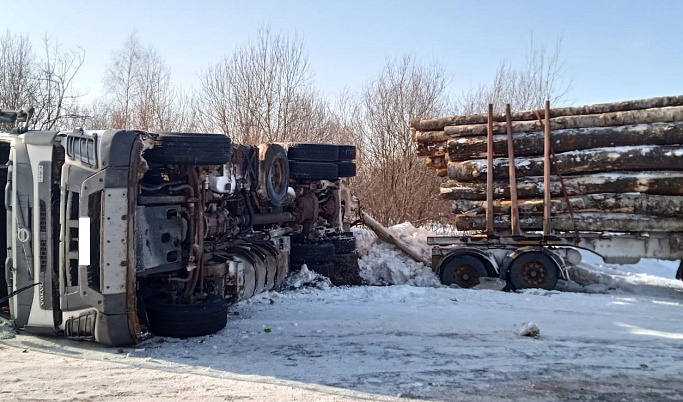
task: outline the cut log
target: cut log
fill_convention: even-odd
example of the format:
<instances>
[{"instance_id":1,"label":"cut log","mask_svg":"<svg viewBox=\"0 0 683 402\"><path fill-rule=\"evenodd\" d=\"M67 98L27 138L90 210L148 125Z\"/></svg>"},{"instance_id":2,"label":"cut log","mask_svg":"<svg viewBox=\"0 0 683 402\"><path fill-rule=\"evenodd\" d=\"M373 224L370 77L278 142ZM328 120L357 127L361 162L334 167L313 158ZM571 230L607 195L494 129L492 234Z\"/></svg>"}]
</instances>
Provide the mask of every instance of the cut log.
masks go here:
<instances>
[{"instance_id":1,"label":"cut log","mask_svg":"<svg viewBox=\"0 0 683 402\"><path fill-rule=\"evenodd\" d=\"M447 162L445 157L443 156L436 156L432 157L427 157L426 160L426 166L429 168L438 170L441 169L446 169L447 167Z\"/></svg>"},{"instance_id":2,"label":"cut log","mask_svg":"<svg viewBox=\"0 0 683 402\"><path fill-rule=\"evenodd\" d=\"M415 131L413 138L415 142L420 143L435 143L447 141L450 137L445 134L443 130L438 131L425 131L427 132L419 131Z\"/></svg>"},{"instance_id":3,"label":"cut log","mask_svg":"<svg viewBox=\"0 0 683 402\"><path fill-rule=\"evenodd\" d=\"M419 157L439 156L443 156L447 154L446 146L446 142L439 142L437 143L417 143L416 151Z\"/></svg>"},{"instance_id":4,"label":"cut log","mask_svg":"<svg viewBox=\"0 0 683 402\"><path fill-rule=\"evenodd\" d=\"M636 192L657 195L683 195L683 172L669 171L659 171L655 172L621 172L565 177L565 185L569 196L589 194L612 193L623 193ZM444 199L482 201L486 199L486 183L464 183L451 181L442 184L440 192ZM518 199L528 199L543 198L543 188L542 177L528 177L517 181ZM510 199L509 186L506 180L494 182L494 199ZM562 191L558 180L555 176L551 181L550 189L552 197L562 197Z\"/></svg>"},{"instance_id":5,"label":"cut log","mask_svg":"<svg viewBox=\"0 0 683 402\"><path fill-rule=\"evenodd\" d=\"M553 169L558 168L563 176L580 173L601 172L606 172L622 170L628 171L649 170L683 170L683 147L677 146L635 146L631 147L613 147L574 151L556 154ZM462 181L475 181L486 180L486 159L479 159L461 162L449 162L448 167L448 177L453 180ZM539 157L531 158L516 158L516 177L543 176L543 158ZM495 179L508 178L508 158L496 158L494 162L493 174Z\"/></svg>"},{"instance_id":6,"label":"cut log","mask_svg":"<svg viewBox=\"0 0 683 402\"><path fill-rule=\"evenodd\" d=\"M673 123L659 123L621 126L615 127L602 127L559 130L552 132L553 148L556 153L587 149L608 147L637 145L664 145L683 144L683 122L675 122ZM448 140L447 147L450 161L463 161L475 158L487 158L486 137L465 137ZM543 133L538 131L533 133L519 133L514 136L514 156L534 156L543 154ZM494 140L494 156L499 157L507 156L507 138L503 135L495 135Z\"/></svg>"},{"instance_id":7,"label":"cut log","mask_svg":"<svg viewBox=\"0 0 683 402\"><path fill-rule=\"evenodd\" d=\"M683 105L683 96L668 96L635 100L570 107L552 109L550 113L551 117L584 115L608 113L631 110L636 110L674 106L679 106ZM437 118L417 119L411 120L411 128L421 131L441 131L445 126L454 125L460 125L483 124L487 123L487 114L474 114L470 115L452 116ZM513 121L536 120L535 110L513 112L511 115ZM494 114L494 121L499 122L505 122L505 114Z\"/></svg>"},{"instance_id":8,"label":"cut log","mask_svg":"<svg viewBox=\"0 0 683 402\"><path fill-rule=\"evenodd\" d=\"M552 229L560 231L573 231L575 222L577 230L586 231L645 232L664 232L683 231L683 219L664 218L642 215L612 213L584 213L575 215L573 221L567 214L552 216L551 221ZM458 215L456 219L456 229L464 231L485 230L485 217L481 215L474 216ZM529 231L537 231L543 227L543 215L522 216L520 222L522 229ZM493 223L496 229L509 230L510 225L509 216L497 215Z\"/></svg>"},{"instance_id":9,"label":"cut log","mask_svg":"<svg viewBox=\"0 0 683 402\"><path fill-rule=\"evenodd\" d=\"M582 213L590 212L605 213L625 213L641 215L683 217L683 196L667 196L632 193L621 194L617 193L596 194L575 196L569 198L575 212ZM465 215L484 214L486 202L482 201L457 200L453 202L453 213ZM534 199L532 200L525 200L518 203L519 213L528 215L543 214L543 199ZM567 204L565 198L556 198L551 200L551 213L556 214L568 213ZM494 203L494 213L509 215L511 208L511 202L506 200L499 200Z\"/></svg>"},{"instance_id":10,"label":"cut log","mask_svg":"<svg viewBox=\"0 0 683 402\"><path fill-rule=\"evenodd\" d=\"M555 130L575 128L604 127L679 121L683 121L683 106L677 106L664 108L628 111L590 115L557 117L550 120L551 130ZM477 124L476 125L446 126L443 131L434 131L426 138L420 130L415 132L414 139L418 142L434 142L443 141L453 138L472 136L482 136L487 134L487 124ZM531 120L529 121L513 121L512 127L514 133L541 131L541 122ZM505 134L507 129L505 123L495 123L493 129L495 134Z\"/></svg>"},{"instance_id":11,"label":"cut log","mask_svg":"<svg viewBox=\"0 0 683 402\"><path fill-rule=\"evenodd\" d=\"M427 266L431 266L431 261L425 258L417 251L413 249L407 244L395 236L386 228L365 212L361 212L360 215L362 222L375 232L381 240L390 244L394 245L407 255L417 262L422 263Z\"/></svg>"}]
</instances>

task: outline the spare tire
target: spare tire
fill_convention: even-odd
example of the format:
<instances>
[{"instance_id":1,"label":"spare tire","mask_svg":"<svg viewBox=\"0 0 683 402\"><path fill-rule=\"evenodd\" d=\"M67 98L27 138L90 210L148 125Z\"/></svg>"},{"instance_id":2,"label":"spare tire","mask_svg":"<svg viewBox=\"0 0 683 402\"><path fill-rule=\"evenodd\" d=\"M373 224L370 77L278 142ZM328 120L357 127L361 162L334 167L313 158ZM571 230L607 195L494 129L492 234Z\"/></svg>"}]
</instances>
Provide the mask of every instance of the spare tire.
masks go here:
<instances>
[{"instance_id":1,"label":"spare tire","mask_svg":"<svg viewBox=\"0 0 683 402\"><path fill-rule=\"evenodd\" d=\"M224 328L227 323L228 304L224 298L214 294L209 294L205 300L190 304L172 304L150 299L146 304L147 315L150 323L150 331L156 335L182 338L202 336L212 334Z\"/></svg>"},{"instance_id":2,"label":"spare tire","mask_svg":"<svg viewBox=\"0 0 683 402\"><path fill-rule=\"evenodd\" d=\"M343 161L350 161L355 159L356 157L356 147L352 145L338 145L338 159L336 160Z\"/></svg>"},{"instance_id":3,"label":"spare tire","mask_svg":"<svg viewBox=\"0 0 683 402\"><path fill-rule=\"evenodd\" d=\"M338 156L338 146L331 144L305 143L296 143L289 145L287 155L290 160L307 161L311 161L332 162L337 160Z\"/></svg>"},{"instance_id":4,"label":"spare tire","mask_svg":"<svg viewBox=\"0 0 683 402\"><path fill-rule=\"evenodd\" d=\"M290 176L289 165L287 159L286 152L282 146L277 144L264 144L259 147L259 184L257 192L261 199L269 202L272 207L281 207L287 195Z\"/></svg>"},{"instance_id":5,"label":"spare tire","mask_svg":"<svg viewBox=\"0 0 683 402\"><path fill-rule=\"evenodd\" d=\"M310 162L305 162L293 161L289 160L289 166L290 178L294 179L311 180L326 180L333 181L339 179L337 165L334 163Z\"/></svg>"},{"instance_id":6,"label":"spare tire","mask_svg":"<svg viewBox=\"0 0 683 402\"><path fill-rule=\"evenodd\" d=\"M142 156L148 161L158 163L200 165L219 165L227 163L230 159L231 151L231 140L227 135L221 134L187 133L153 133L156 137L154 143L154 147L145 151Z\"/></svg>"}]
</instances>

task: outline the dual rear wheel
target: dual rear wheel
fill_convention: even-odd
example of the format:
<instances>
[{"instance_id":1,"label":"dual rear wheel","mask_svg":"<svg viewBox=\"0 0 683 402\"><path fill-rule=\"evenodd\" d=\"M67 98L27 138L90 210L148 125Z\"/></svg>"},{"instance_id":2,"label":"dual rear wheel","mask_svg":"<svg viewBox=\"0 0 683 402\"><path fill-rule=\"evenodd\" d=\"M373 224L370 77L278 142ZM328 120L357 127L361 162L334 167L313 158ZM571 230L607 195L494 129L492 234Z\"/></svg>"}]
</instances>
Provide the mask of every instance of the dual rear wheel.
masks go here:
<instances>
[{"instance_id":1,"label":"dual rear wheel","mask_svg":"<svg viewBox=\"0 0 683 402\"><path fill-rule=\"evenodd\" d=\"M508 284L513 289L540 288L549 290L554 289L560 275L559 266L552 258L541 252L529 251L521 254L512 261L508 271ZM442 265L440 276L441 282L448 286L455 284L462 288L471 288L480 283L480 278L490 276L488 268L481 257L474 254L460 254L452 257Z\"/></svg>"}]
</instances>

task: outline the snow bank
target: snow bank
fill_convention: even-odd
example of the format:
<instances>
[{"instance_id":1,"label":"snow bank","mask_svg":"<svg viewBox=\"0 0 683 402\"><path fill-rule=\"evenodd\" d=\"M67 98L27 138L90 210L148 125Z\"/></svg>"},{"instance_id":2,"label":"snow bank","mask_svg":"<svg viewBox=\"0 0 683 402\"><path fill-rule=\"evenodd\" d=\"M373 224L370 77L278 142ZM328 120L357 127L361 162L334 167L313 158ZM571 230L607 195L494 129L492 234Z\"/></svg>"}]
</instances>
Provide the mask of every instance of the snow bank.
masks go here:
<instances>
[{"instance_id":1,"label":"snow bank","mask_svg":"<svg viewBox=\"0 0 683 402\"><path fill-rule=\"evenodd\" d=\"M288 289L298 289L304 287L315 287L319 289L328 289L332 286L329 279L316 272L309 270L306 264L303 264L299 270L290 272L290 273L283 284L283 288Z\"/></svg>"},{"instance_id":2,"label":"snow bank","mask_svg":"<svg viewBox=\"0 0 683 402\"><path fill-rule=\"evenodd\" d=\"M374 233L365 229L354 229L359 256L360 276L368 285L407 285L427 287L436 287L441 286L439 279L430 268L411 259L395 247L380 241ZM407 222L388 228L392 234L407 244L410 248L426 258L431 260L431 247L427 245L427 237L435 235L430 231L420 228L416 228L411 224Z\"/></svg>"},{"instance_id":3,"label":"snow bank","mask_svg":"<svg viewBox=\"0 0 683 402\"><path fill-rule=\"evenodd\" d=\"M644 259L636 264L605 264L601 257L593 253L581 250L583 261L577 266L568 268L571 282L560 285L557 289L569 291L582 291L590 293L627 293L657 297L678 298L683 297L683 282L674 278L678 265L678 261L665 261L653 259Z\"/></svg>"},{"instance_id":4,"label":"snow bank","mask_svg":"<svg viewBox=\"0 0 683 402\"><path fill-rule=\"evenodd\" d=\"M15 331L9 325L4 323L5 322L0 321L0 340L4 340L14 338L15 336Z\"/></svg>"},{"instance_id":5,"label":"snow bank","mask_svg":"<svg viewBox=\"0 0 683 402\"><path fill-rule=\"evenodd\" d=\"M555 289L563 291L589 293L637 294L657 297L678 298L683 297L683 282L675 279L678 262L647 259L643 259L640 263L623 265L605 263L599 255L582 250L583 262L577 266L568 268L570 281L560 281ZM426 287L441 287L439 279L429 267L414 261L393 246L380 241L372 231L363 229L354 229L360 260L361 277L370 285L406 285ZM431 256L431 246L427 246L427 237L443 232L438 227L432 227L428 230L423 228L415 228L411 223L407 222L388 228L392 233L415 251L429 260ZM497 283L482 283L477 289L499 289L503 287ZM450 228L444 228L444 232L448 232Z\"/></svg>"}]
</instances>

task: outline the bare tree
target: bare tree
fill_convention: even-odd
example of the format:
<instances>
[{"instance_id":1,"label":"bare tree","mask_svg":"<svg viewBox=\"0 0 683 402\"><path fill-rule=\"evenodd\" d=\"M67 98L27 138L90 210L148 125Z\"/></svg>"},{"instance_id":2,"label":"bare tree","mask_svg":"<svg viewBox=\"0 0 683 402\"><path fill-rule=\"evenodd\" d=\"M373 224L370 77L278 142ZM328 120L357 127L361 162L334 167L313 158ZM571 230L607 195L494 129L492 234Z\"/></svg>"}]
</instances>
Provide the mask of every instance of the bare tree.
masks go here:
<instances>
[{"instance_id":1,"label":"bare tree","mask_svg":"<svg viewBox=\"0 0 683 402\"><path fill-rule=\"evenodd\" d=\"M178 102L186 102L185 97L173 88L171 82L170 70L163 59L152 46L143 48L134 32L125 41L122 48L113 53L111 63L105 75L105 89L107 94L99 103L101 111L109 113L109 118L99 118L98 124L106 122L115 127L167 131L180 129L178 115Z\"/></svg>"},{"instance_id":2,"label":"bare tree","mask_svg":"<svg viewBox=\"0 0 683 402\"><path fill-rule=\"evenodd\" d=\"M105 79L104 79L108 102L112 107L112 123L117 127L126 128L132 126L132 114L134 99L137 95L135 92L136 78L139 74L139 72L143 50L139 42L135 33L132 33L124 43L122 49L113 53L111 63L105 74Z\"/></svg>"},{"instance_id":3,"label":"bare tree","mask_svg":"<svg viewBox=\"0 0 683 402\"><path fill-rule=\"evenodd\" d=\"M84 53L83 49L69 50L63 50L58 42L46 36L43 40L44 57L39 64L35 77L37 81L37 90L34 103L35 111L34 119L38 128L42 130L50 130L60 128L65 125L64 120L76 119L80 118L78 100L83 94L76 91L73 84L74 80L84 61Z\"/></svg>"},{"instance_id":4,"label":"bare tree","mask_svg":"<svg viewBox=\"0 0 683 402\"><path fill-rule=\"evenodd\" d=\"M465 114L485 112L489 103L493 103L496 110L504 110L505 104L509 103L517 110L526 110L542 108L546 99L550 100L553 105L562 105L565 101L571 85L571 81L566 79L564 61L561 57L561 51L562 39L558 38L551 50L544 44L535 43L532 36L523 66L515 67L510 62L501 62L492 83L488 85L484 85L463 95L458 103L456 113Z\"/></svg>"},{"instance_id":5,"label":"bare tree","mask_svg":"<svg viewBox=\"0 0 683 402\"><path fill-rule=\"evenodd\" d=\"M254 143L273 141L288 141L320 137L309 130L313 127L318 127L328 109L322 97L313 89L308 59L303 47L303 42L296 35L274 34L267 28L260 28L255 39L244 46L237 48L232 54L209 68L201 74L201 88L198 96L204 121L209 128L223 132L241 142Z\"/></svg>"},{"instance_id":6,"label":"bare tree","mask_svg":"<svg viewBox=\"0 0 683 402\"><path fill-rule=\"evenodd\" d=\"M33 78L36 65L35 57L28 37L24 36L13 35L10 31L6 31L6 33L0 37L0 108L18 109L24 106L29 106L32 101L36 91L36 83Z\"/></svg>"},{"instance_id":7,"label":"bare tree","mask_svg":"<svg viewBox=\"0 0 683 402\"><path fill-rule=\"evenodd\" d=\"M393 224L407 220L420 223L437 218L445 208L438 198L439 179L428 171L423 161L417 158L409 126L410 119L421 116L442 114L448 105L445 93L447 81L442 68L438 66L425 66L418 64L411 55L395 60L388 60L378 78L366 87L362 101L363 138L360 146L361 164L356 184L356 189L363 203L379 221L385 224Z\"/></svg>"},{"instance_id":8,"label":"bare tree","mask_svg":"<svg viewBox=\"0 0 683 402\"><path fill-rule=\"evenodd\" d=\"M74 80L84 61L84 53L82 49L62 49L60 43L46 36L43 40L42 58L37 58L27 37L13 35L8 31L0 40L0 106L17 109L27 106L34 107L35 113L30 123L32 127L44 130L57 129L68 124L64 122L69 119L78 118L78 98L83 96L74 89Z\"/></svg>"}]
</instances>

